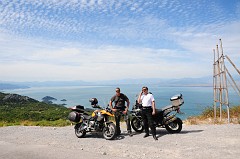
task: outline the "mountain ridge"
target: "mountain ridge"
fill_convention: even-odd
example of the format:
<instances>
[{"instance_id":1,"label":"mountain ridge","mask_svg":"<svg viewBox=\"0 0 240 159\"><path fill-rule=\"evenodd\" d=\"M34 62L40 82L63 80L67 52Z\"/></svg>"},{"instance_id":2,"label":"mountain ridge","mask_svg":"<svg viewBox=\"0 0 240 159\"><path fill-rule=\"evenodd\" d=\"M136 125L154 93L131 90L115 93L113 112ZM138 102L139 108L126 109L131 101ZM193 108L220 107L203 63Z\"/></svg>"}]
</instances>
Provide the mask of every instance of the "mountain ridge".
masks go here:
<instances>
[{"instance_id":1,"label":"mountain ridge","mask_svg":"<svg viewBox=\"0 0 240 159\"><path fill-rule=\"evenodd\" d=\"M156 84L160 86L212 86L212 77L208 76L204 77L196 78L194 78L165 79L163 78L151 78L131 79L129 78L117 80L109 80L95 81L89 82L81 80L69 81L46 81L42 82L36 81L26 82L22 82L0 81L0 90L9 89L21 89L33 87L48 87L69 86L82 86L103 85L113 85L136 84L149 85Z\"/></svg>"},{"instance_id":2,"label":"mountain ridge","mask_svg":"<svg viewBox=\"0 0 240 159\"><path fill-rule=\"evenodd\" d=\"M33 87L52 87L79 86L87 86L106 85L104 86L111 85L130 85L134 84L141 85L157 85L160 87L212 87L213 83L213 77L211 76L203 76L205 77L191 78L161 78L137 78L139 79L128 78L116 80L109 80L89 81L78 80L66 81L41 81L43 82L37 81L16 82L6 81L0 81L0 90L9 89L21 89ZM238 85L240 84L240 76L235 75L237 76L233 76L233 78Z\"/></svg>"}]
</instances>

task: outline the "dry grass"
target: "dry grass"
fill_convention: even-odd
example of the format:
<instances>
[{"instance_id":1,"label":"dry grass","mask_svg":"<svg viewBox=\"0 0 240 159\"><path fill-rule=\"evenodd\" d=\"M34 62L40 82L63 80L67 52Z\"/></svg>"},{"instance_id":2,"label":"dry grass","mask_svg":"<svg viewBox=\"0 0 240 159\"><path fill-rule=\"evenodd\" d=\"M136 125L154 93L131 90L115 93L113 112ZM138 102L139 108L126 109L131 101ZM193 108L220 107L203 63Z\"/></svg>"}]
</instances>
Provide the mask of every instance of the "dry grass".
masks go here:
<instances>
[{"instance_id":1,"label":"dry grass","mask_svg":"<svg viewBox=\"0 0 240 159\"><path fill-rule=\"evenodd\" d=\"M219 109L217 110L216 119L214 119L214 112L213 108L209 107L205 109L199 116L195 116L187 118L184 122L185 124L190 125L207 124L224 124L228 123L227 115L227 111L225 110L222 111L222 118L220 121L220 113ZM240 124L240 106L234 106L230 108L230 123L236 124Z\"/></svg>"}]
</instances>

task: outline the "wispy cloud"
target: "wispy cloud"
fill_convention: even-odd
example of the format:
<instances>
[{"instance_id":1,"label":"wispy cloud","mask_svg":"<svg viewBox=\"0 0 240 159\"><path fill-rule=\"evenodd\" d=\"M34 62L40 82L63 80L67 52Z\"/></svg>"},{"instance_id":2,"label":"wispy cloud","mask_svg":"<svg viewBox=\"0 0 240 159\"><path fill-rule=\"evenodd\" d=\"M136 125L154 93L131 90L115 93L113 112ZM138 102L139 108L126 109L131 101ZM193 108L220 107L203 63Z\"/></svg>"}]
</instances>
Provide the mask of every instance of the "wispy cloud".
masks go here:
<instances>
[{"instance_id":1,"label":"wispy cloud","mask_svg":"<svg viewBox=\"0 0 240 159\"><path fill-rule=\"evenodd\" d=\"M170 78L193 77L198 77L212 74L211 66L212 67L213 56L212 51L218 42L219 38L222 38L224 49L229 56L235 59L239 59L240 23L239 17L240 7L240 2L231 3L216 1L187 2L179 0L172 1L168 0L159 1L155 0L118 1L112 0L40 0L36 1L32 0L11 0L11 1L0 1L0 66L1 80L75 80L79 79L86 80L113 79L117 79L126 77L130 78L151 77Z\"/></svg>"}]
</instances>

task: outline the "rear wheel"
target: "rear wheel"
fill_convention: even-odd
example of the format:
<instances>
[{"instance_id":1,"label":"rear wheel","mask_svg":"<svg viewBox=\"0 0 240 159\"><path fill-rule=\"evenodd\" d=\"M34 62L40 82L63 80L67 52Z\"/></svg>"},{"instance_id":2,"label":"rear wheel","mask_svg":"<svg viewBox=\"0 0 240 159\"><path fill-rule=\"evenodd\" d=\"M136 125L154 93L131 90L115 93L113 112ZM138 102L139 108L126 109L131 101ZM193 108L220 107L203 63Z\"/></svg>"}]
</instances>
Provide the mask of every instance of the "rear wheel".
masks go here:
<instances>
[{"instance_id":1,"label":"rear wheel","mask_svg":"<svg viewBox=\"0 0 240 159\"><path fill-rule=\"evenodd\" d=\"M116 127L114 123L109 123L105 125L107 126L103 128L103 137L108 140L111 140L115 138L116 132Z\"/></svg>"},{"instance_id":2,"label":"rear wheel","mask_svg":"<svg viewBox=\"0 0 240 159\"><path fill-rule=\"evenodd\" d=\"M181 132L182 128L182 120L179 118L177 118L177 119L170 123L166 125L165 126L166 130L170 133L177 133Z\"/></svg>"},{"instance_id":3,"label":"rear wheel","mask_svg":"<svg viewBox=\"0 0 240 159\"><path fill-rule=\"evenodd\" d=\"M86 134L85 128L84 130L83 127L83 123L78 123L75 127L75 135L79 138L81 138L85 136Z\"/></svg>"},{"instance_id":4,"label":"rear wheel","mask_svg":"<svg viewBox=\"0 0 240 159\"><path fill-rule=\"evenodd\" d=\"M135 117L133 117L131 121L131 125L132 127L135 131L140 133L143 132L144 127L143 126L142 121Z\"/></svg>"}]
</instances>

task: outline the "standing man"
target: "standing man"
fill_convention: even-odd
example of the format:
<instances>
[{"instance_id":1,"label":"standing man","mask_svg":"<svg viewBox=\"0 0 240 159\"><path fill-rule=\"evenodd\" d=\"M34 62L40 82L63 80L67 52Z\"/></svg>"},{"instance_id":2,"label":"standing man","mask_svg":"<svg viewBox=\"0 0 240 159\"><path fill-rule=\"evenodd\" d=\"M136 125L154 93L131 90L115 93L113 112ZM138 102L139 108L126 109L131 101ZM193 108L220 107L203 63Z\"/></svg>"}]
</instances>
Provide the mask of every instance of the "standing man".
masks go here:
<instances>
[{"instance_id":1,"label":"standing man","mask_svg":"<svg viewBox=\"0 0 240 159\"><path fill-rule=\"evenodd\" d=\"M121 93L120 94L120 89L118 86L116 89L116 93L111 99L109 103L109 105L111 109L114 113L116 125L117 133L117 135L120 135L121 132L120 127L120 120L122 115L124 115L124 119L126 123L127 127L127 129L129 136L132 136L130 121L129 114L128 116L128 111L130 103L128 98L125 94ZM127 102L127 106L125 106L125 102ZM113 104L114 102L115 106L113 108Z\"/></svg>"},{"instance_id":2,"label":"standing man","mask_svg":"<svg viewBox=\"0 0 240 159\"><path fill-rule=\"evenodd\" d=\"M142 104L142 115L145 131L145 133L144 138L149 136L149 126L151 129L154 140L158 140L158 138L156 136L156 128L153 123L153 114L154 116L156 112L155 109L155 100L152 94L150 93L148 93L148 87L144 86L143 88L142 86L142 91L140 93L138 97L138 103Z\"/></svg>"}]
</instances>

